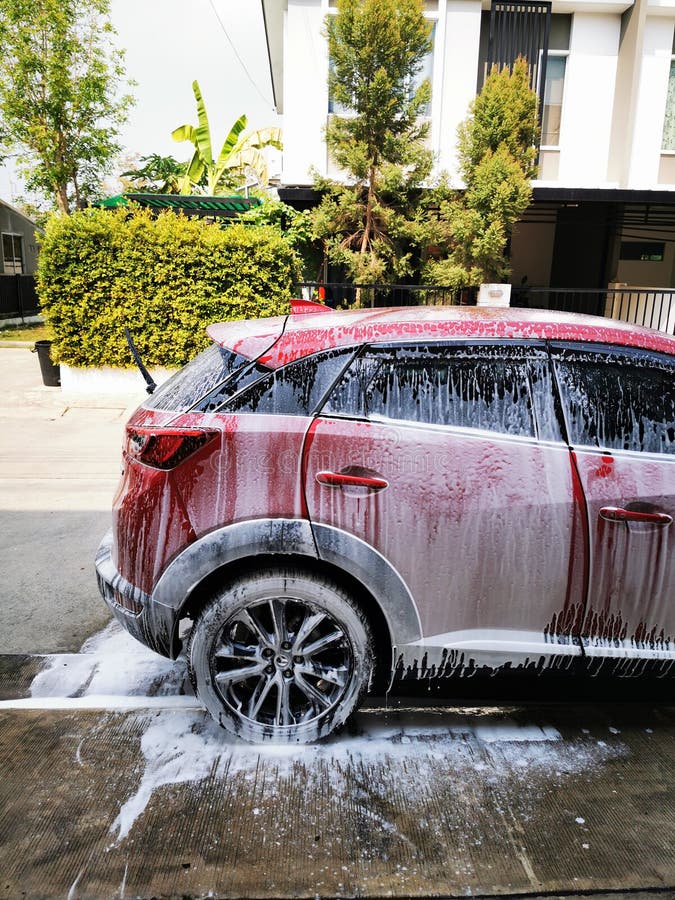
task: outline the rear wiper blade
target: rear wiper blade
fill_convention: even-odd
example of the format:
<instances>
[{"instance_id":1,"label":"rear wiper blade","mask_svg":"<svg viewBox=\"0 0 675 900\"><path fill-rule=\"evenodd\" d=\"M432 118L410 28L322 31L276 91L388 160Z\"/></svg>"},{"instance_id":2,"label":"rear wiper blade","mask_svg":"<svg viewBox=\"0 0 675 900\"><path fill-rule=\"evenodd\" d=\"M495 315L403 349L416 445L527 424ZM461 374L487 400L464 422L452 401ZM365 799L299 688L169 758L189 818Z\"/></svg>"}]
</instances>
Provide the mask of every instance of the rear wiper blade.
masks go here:
<instances>
[{"instance_id":1,"label":"rear wiper blade","mask_svg":"<svg viewBox=\"0 0 675 900\"><path fill-rule=\"evenodd\" d=\"M157 386L155 382L144 365L132 338L131 333L128 327L124 327L125 335L133 358L137 366L147 385L146 390L148 394L152 394L155 390Z\"/></svg>"}]
</instances>

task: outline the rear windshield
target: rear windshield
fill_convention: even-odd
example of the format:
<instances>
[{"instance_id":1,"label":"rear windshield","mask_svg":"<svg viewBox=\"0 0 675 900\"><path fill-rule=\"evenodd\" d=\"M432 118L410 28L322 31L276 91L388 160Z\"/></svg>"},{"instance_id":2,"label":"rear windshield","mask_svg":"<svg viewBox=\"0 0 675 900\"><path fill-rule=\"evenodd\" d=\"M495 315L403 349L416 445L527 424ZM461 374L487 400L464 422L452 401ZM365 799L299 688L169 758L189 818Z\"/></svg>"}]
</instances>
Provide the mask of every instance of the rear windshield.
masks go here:
<instances>
[{"instance_id":1,"label":"rear windshield","mask_svg":"<svg viewBox=\"0 0 675 900\"><path fill-rule=\"evenodd\" d=\"M236 373L250 366L249 360L214 343L205 351L196 357L155 391L145 403L145 408L184 412L196 406L202 398L210 394L216 389L220 389L224 394L234 393L237 389Z\"/></svg>"}]
</instances>

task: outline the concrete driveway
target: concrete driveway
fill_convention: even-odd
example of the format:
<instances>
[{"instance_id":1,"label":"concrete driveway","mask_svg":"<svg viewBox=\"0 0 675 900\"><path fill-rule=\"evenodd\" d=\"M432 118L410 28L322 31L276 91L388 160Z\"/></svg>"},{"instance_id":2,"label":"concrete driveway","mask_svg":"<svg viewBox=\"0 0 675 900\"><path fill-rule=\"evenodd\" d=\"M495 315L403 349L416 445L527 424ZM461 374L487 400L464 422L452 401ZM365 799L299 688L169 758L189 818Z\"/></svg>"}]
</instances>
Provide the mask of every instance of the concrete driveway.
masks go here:
<instances>
[{"instance_id":1,"label":"concrete driveway","mask_svg":"<svg viewBox=\"0 0 675 900\"><path fill-rule=\"evenodd\" d=\"M139 374L139 393L114 396L76 395L43 386L37 357L26 348L0 348L0 554L2 626L0 630L0 653L76 651L86 638L108 621L109 616L98 595L92 566L96 547L110 523L111 502L118 481L123 427L131 409L143 400L144 390Z\"/></svg>"}]
</instances>

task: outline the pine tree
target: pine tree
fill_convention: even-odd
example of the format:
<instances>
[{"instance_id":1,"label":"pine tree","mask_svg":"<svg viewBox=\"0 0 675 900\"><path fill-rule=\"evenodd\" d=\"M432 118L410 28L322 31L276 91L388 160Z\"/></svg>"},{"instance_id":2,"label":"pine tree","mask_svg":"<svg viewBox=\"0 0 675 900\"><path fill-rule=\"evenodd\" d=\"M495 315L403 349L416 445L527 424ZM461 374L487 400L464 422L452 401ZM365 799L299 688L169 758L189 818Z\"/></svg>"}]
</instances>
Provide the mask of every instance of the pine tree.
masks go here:
<instances>
[{"instance_id":1,"label":"pine tree","mask_svg":"<svg viewBox=\"0 0 675 900\"><path fill-rule=\"evenodd\" d=\"M432 283L462 287L506 280L510 271L506 249L514 225L531 202L532 192L530 181L536 174L538 134L538 97L530 87L526 60L518 58L512 71L493 68L481 91L471 104L468 117L460 126L458 147L460 170L466 187L464 192L440 203L440 219L435 242L445 248L445 258L428 261L424 269L424 278Z\"/></svg>"},{"instance_id":2,"label":"pine tree","mask_svg":"<svg viewBox=\"0 0 675 900\"><path fill-rule=\"evenodd\" d=\"M326 142L333 160L345 173L346 183L316 178L316 187L323 192L323 199L312 215L315 236L323 241L329 261L345 266L350 276L358 283L376 283L406 276L411 272L418 234L415 213L419 203L420 188L431 173L433 154L423 145L429 128L422 118L431 96L428 79L415 86L425 58L431 49L430 26L424 16L423 0L338 0L337 14L327 16L325 30L331 63L329 85L332 100L350 114L332 116L326 129Z\"/></svg>"}]
</instances>

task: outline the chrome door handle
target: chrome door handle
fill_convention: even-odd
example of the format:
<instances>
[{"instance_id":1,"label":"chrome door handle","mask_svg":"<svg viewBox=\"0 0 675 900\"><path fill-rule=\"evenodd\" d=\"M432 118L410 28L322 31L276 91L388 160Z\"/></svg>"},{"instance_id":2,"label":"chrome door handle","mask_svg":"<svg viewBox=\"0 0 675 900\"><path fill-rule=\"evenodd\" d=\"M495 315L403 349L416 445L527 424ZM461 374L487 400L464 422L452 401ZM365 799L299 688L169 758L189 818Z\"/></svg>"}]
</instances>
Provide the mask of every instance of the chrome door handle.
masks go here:
<instances>
[{"instance_id":1,"label":"chrome door handle","mask_svg":"<svg viewBox=\"0 0 675 900\"><path fill-rule=\"evenodd\" d=\"M652 513L629 510L615 507L602 507L599 512L600 517L608 521L615 522L637 522L651 524L661 527L665 527L671 525L673 521L673 517L665 513Z\"/></svg>"},{"instance_id":2,"label":"chrome door handle","mask_svg":"<svg viewBox=\"0 0 675 900\"><path fill-rule=\"evenodd\" d=\"M317 483L332 487L340 487L344 486L361 487L376 491L382 490L388 487L389 482L382 478L367 476L361 476L339 473L328 471L321 471L316 474L315 479Z\"/></svg>"}]
</instances>

